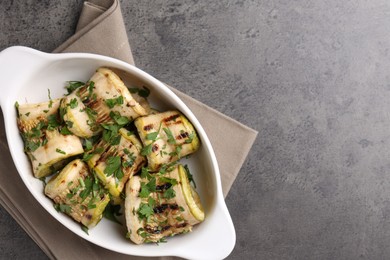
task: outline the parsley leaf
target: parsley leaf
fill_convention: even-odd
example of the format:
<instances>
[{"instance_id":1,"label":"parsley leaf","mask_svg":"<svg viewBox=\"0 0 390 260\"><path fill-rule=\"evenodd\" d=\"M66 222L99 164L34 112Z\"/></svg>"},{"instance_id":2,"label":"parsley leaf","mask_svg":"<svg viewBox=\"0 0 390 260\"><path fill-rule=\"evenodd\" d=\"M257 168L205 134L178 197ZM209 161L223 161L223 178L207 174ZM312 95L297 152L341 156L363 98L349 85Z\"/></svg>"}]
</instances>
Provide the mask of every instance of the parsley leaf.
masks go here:
<instances>
[{"instance_id":1,"label":"parsley leaf","mask_svg":"<svg viewBox=\"0 0 390 260\"><path fill-rule=\"evenodd\" d=\"M85 143L84 142L85 146L85 151L90 151L93 147L92 141L89 139L84 139Z\"/></svg>"},{"instance_id":2,"label":"parsley leaf","mask_svg":"<svg viewBox=\"0 0 390 260\"><path fill-rule=\"evenodd\" d=\"M145 156L150 154L152 151L152 147L153 143L151 143L145 146L141 149L141 155Z\"/></svg>"},{"instance_id":3,"label":"parsley leaf","mask_svg":"<svg viewBox=\"0 0 390 260\"><path fill-rule=\"evenodd\" d=\"M68 96L70 94L76 89L84 85L85 85L85 83L80 81L68 81L68 85L64 88L66 88L68 92Z\"/></svg>"},{"instance_id":4,"label":"parsley leaf","mask_svg":"<svg viewBox=\"0 0 390 260\"><path fill-rule=\"evenodd\" d=\"M119 96L119 97L111 99L106 99L105 102L109 108L112 108L116 105L122 105L124 100L123 97L124 96Z\"/></svg>"},{"instance_id":5,"label":"parsley leaf","mask_svg":"<svg viewBox=\"0 0 390 260\"><path fill-rule=\"evenodd\" d=\"M103 131L103 135L102 137L104 141L108 142L112 145L116 145L119 144L120 140L120 137L118 133L120 127L119 125L111 124L101 124L104 130Z\"/></svg>"},{"instance_id":6,"label":"parsley leaf","mask_svg":"<svg viewBox=\"0 0 390 260\"><path fill-rule=\"evenodd\" d=\"M130 122L129 118L125 117L126 116L121 116L119 112L115 112L111 111L110 114L110 116L116 123L117 124L121 126L123 126L129 123Z\"/></svg>"},{"instance_id":7,"label":"parsley leaf","mask_svg":"<svg viewBox=\"0 0 390 260\"><path fill-rule=\"evenodd\" d=\"M185 141L186 144L192 143L193 140L195 136L195 132L192 132L192 133L188 135L188 137Z\"/></svg>"},{"instance_id":8,"label":"parsley leaf","mask_svg":"<svg viewBox=\"0 0 390 260\"><path fill-rule=\"evenodd\" d=\"M81 229L88 235L89 235L88 231L89 231L88 227L87 227L83 225L81 225Z\"/></svg>"},{"instance_id":9,"label":"parsley leaf","mask_svg":"<svg viewBox=\"0 0 390 260\"><path fill-rule=\"evenodd\" d=\"M58 148L56 148L56 152L62 154L64 154L65 156L66 152Z\"/></svg>"},{"instance_id":10,"label":"parsley leaf","mask_svg":"<svg viewBox=\"0 0 390 260\"><path fill-rule=\"evenodd\" d=\"M170 129L168 128L163 128L163 129L166 134L168 138L168 140L167 140L169 144L176 144L176 142L175 138L172 133Z\"/></svg>"},{"instance_id":11,"label":"parsley leaf","mask_svg":"<svg viewBox=\"0 0 390 260\"><path fill-rule=\"evenodd\" d=\"M166 183L170 183L172 185L176 185L178 183L176 179L172 178L165 177L161 176L159 180L162 182Z\"/></svg>"},{"instance_id":12,"label":"parsley leaf","mask_svg":"<svg viewBox=\"0 0 390 260\"><path fill-rule=\"evenodd\" d=\"M121 157L119 156L112 156L107 158L107 165L105 169L104 168L104 173L108 176L114 175L118 180L122 179L124 175L122 170L121 167Z\"/></svg>"},{"instance_id":13,"label":"parsley leaf","mask_svg":"<svg viewBox=\"0 0 390 260\"><path fill-rule=\"evenodd\" d=\"M63 135L71 135L72 133L69 129L68 127L64 126L63 128L62 126L60 133Z\"/></svg>"},{"instance_id":14,"label":"parsley leaf","mask_svg":"<svg viewBox=\"0 0 390 260\"><path fill-rule=\"evenodd\" d=\"M53 114L48 116L48 124L47 129L49 130L53 130L59 126L60 124L59 120L58 119L56 114Z\"/></svg>"},{"instance_id":15,"label":"parsley leaf","mask_svg":"<svg viewBox=\"0 0 390 260\"><path fill-rule=\"evenodd\" d=\"M193 176L190 172L188 165L184 165L184 168L185 170L190 183L192 182L194 186L194 188L196 188L196 184L193 178Z\"/></svg>"},{"instance_id":16,"label":"parsley leaf","mask_svg":"<svg viewBox=\"0 0 390 260\"><path fill-rule=\"evenodd\" d=\"M61 212L69 214L71 213L71 207L69 205L63 204L55 204L54 207L58 212Z\"/></svg>"},{"instance_id":17,"label":"parsley leaf","mask_svg":"<svg viewBox=\"0 0 390 260\"><path fill-rule=\"evenodd\" d=\"M125 147L124 152L128 157L128 161L124 161L122 164L122 165L124 168L131 167L133 166L136 159L136 157L133 152L131 152L126 148Z\"/></svg>"},{"instance_id":18,"label":"parsley leaf","mask_svg":"<svg viewBox=\"0 0 390 260\"><path fill-rule=\"evenodd\" d=\"M70 100L69 105L71 109L73 109L77 107L78 106L78 102L76 98L74 98Z\"/></svg>"},{"instance_id":19,"label":"parsley leaf","mask_svg":"<svg viewBox=\"0 0 390 260\"><path fill-rule=\"evenodd\" d=\"M142 89L136 87L130 88L129 89L130 92L133 93L138 93L138 95L144 98L147 98L150 94L150 90L145 86L143 86Z\"/></svg>"},{"instance_id":20,"label":"parsley leaf","mask_svg":"<svg viewBox=\"0 0 390 260\"><path fill-rule=\"evenodd\" d=\"M140 219L147 219L152 215L154 214L154 210L153 209L149 204L141 203L141 204L137 212Z\"/></svg>"},{"instance_id":21,"label":"parsley leaf","mask_svg":"<svg viewBox=\"0 0 390 260\"><path fill-rule=\"evenodd\" d=\"M155 192L156 190L156 178L154 177L153 176L147 184L143 183L141 183L141 190L139 196L142 198L147 198L150 194L151 192Z\"/></svg>"},{"instance_id":22,"label":"parsley leaf","mask_svg":"<svg viewBox=\"0 0 390 260\"><path fill-rule=\"evenodd\" d=\"M112 221L121 225L123 224L118 220L118 218L117 217L123 214L120 213L121 207L120 205L114 205L109 203L104 210L103 215L106 218Z\"/></svg>"},{"instance_id":23,"label":"parsley leaf","mask_svg":"<svg viewBox=\"0 0 390 260\"><path fill-rule=\"evenodd\" d=\"M165 190L165 191L163 195L164 198L169 199L174 198L176 196L175 192L171 186L169 189Z\"/></svg>"},{"instance_id":24,"label":"parsley leaf","mask_svg":"<svg viewBox=\"0 0 390 260\"><path fill-rule=\"evenodd\" d=\"M146 135L146 139L149 140L155 141L156 140L158 136L158 132L151 132L153 133L149 133Z\"/></svg>"}]
</instances>

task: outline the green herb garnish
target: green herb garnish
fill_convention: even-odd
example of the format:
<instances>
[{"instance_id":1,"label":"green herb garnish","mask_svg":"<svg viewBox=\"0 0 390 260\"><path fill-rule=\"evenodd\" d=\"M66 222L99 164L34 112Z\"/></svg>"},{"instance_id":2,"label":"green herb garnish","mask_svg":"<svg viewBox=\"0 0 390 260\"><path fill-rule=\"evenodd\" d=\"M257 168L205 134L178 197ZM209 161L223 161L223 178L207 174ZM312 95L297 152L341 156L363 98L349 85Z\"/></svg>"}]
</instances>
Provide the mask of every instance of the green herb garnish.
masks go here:
<instances>
[{"instance_id":1,"label":"green herb garnish","mask_svg":"<svg viewBox=\"0 0 390 260\"><path fill-rule=\"evenodd\" d=\"M122 105L124 102L123 96L119 96L119 97L111 99L106 99L105 102L109 108L112 108L117 105Z\"/></svg>"},{"instance_id":2,"label":"green herb garnish","mask_svg":"<svg viewBox=\"0 0 390 260\"><path fill-rule=\"evenodd\" d=\"M68 92L68 96L70 94L76 89L80 87L85 85L85 83L80 81L68 81L68 86L67 84L66 88Z\"/></svg>"}]
</instances>

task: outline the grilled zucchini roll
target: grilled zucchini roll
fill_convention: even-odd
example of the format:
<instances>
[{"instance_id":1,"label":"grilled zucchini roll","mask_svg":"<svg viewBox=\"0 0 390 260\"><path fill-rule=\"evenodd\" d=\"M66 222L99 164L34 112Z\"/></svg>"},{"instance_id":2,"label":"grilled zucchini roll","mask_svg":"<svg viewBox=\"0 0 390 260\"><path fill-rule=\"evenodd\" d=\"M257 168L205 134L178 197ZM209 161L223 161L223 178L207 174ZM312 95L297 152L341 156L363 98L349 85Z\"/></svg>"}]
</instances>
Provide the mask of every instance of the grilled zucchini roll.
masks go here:
<instances>
[{"instance_id":1,"label":"grilled zucchini roll","mask_svg":"<svg viewBox=\"0 0 390 260\"><path fill-rule=\"evenodd\" d=\"M83 138L88 138L93 136L97 134L102 130L99 125L96 124L94 116L92 112L85 106L80 98L74 92L69 95L65 97L61 100L60 108L60 112L61 116L66 124L68 128L73 134Z\"/></svg>"},{"instance_id":2,"label":"grilled zucchini roll","mask_svg":"<svg viewBox=\"0 0 390 260\"><path fill-rule=\"evenodd\" d=\"M78 158L68 164L61 172L50 180L45 187L45 194L49 197L54 200L56 209L65 213L72 217L76 221L81 223L88 228L94 227L102 218L103 212L109 201L109 195L101 186L98 180L90 173L86 164Z\"/></svg>"},{"instance_id":3,"label":"grilled zucchini roll","mask_svg":"<svg viewBox=\"0 0 390 260\"><path fill-rule=\"evenodd\" d=\"M51 116L57 114L60 102L60 99L56 99L45 102L40 103L30 104L17 105L18 117L17 121L20 132L25 133L29 132L41 122L47 123L50 117Z\"/></svg>"},{"instance_id":4,"label":"grilled zucchini roll","mask_svg":"<svg viewBox=\"0 0 390 260\"><path fill-rule=\"evenodd\" d=\"M111 112L118 113L131 121L140 116L147 115L148 113L148 107L143 107L140 103L136 101L120 78L113 71L106 68L99 68L86 85L77 90L77 95L79 96L86 106L96 113L96 121L98 124L112 122L112 119L110 115Z\"/></svg>"},{"instance_id":5,"label":"grilled zucchini roll","mask_svg":"<svg viewBox=\"0 0 390 260\"><path fill-rule=\"evenodd\" d=\"M64 165L70 157L83 153L83 148L80 140L77 136L71 135L64 135L60 133L61 129L60 121L58 118L58 109L60 101L58 100L54 100L52 101L35 104L18 105L18 126L24 142L25 150L31 161L33 172L35 177L40 178L50 174Z\"/></svg>"},{"instance_id":6,"label":"grilled zucchini roll","mask_svg":"<svg viewBox=\"0 0 390 260\"><path fill-rule=\"evenodd\" d=\"M80 139L76 136L72 135L63 135L58 132L58 130L51 130L53 131L46 130L45 133L44 142L45 144L41 146L34 151L32 151L28 154L31 160L34 174L36 178L40 178L48 175L59 169L65 165L68 161L67 159L80 154L84 152Z\"/></svg>"},{"instance_id":7,"label":"grilled zucchini roll","mask_svg":"<svg viewBox=\"0 0 390 260\"><path fill-rule=\"evenodd\" d=\"M109 192L112 198L114 204L118 204L122 201L120 195L124 188L125 184L132 175L139 171L146 162L146 158L140 154L142 145L138 138L135 135L124 128L121 128L116 135L112 133L111 139L103 138L94 148L92 157L88 161L89 168L94 169L96 174L105 187Z\"/></svg>"},{"instance_id":8,"label":"grilled zucchini roll","mask_svg":"<svg viewBox=\"0 0 390 260\"><path fill-rule=\"evenodd\" d=\"M181 158L194 152L199 148L200 143L196 132L193 126L184 115L177 111L168 111L161 113L157 113L137 118L134 123L144 146L142 153L147 156L149 170L154 171L158 171L163 164L167 164L176 161Z\"/></svg>"},{"instance_id":9,"label":"grilled zucchini roll","mask_svg":"<svg viewBox=\"0 0 390 260\"><path fill-rule=\"evenodd\" d=\"M128 232L128 236L134 243L139 244L146 242L160 242L164 241L166 237L188 232L192 231L193 226L203 221L205 216L198 194L190 184L186 168L181 165L167 167L163 172L155 174L151 174L144 170L141 176L135 176L130 179L126 186L125 213L126 221Z\"/></svg>"}]
</instances>

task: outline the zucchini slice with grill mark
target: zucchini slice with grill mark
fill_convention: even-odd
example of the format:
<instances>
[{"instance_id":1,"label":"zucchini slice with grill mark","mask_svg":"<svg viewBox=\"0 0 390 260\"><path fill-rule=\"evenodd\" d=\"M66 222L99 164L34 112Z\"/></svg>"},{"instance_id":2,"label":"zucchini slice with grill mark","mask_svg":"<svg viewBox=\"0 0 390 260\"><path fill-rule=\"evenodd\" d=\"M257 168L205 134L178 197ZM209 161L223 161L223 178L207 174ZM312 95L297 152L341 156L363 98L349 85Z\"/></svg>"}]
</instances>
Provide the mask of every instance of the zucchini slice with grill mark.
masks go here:
<instances>
[{"instance_id":1,"label":"zucchini slice with grill mark","mask_svg":"<svg viewBox=\"0 0 390 260\"><path fill-rule=\"evenodd\" d=\"M96 145L91 153L95 153L88 161L89 167L94 170L96 174L105 187L110 193L114 204L118 204L122 201L121 194L128 179L141 169L141 168L146 162L146 158L140 154L142 145L136 136L124 128L121 128L118 133L119 140L118 144L114 145L102 140Z\"/></svg>"},{"instance_id":2,"label":"zucchini slice with grill mark","mask_svg":"<svg viewBox=\"0 0 390 260\"><path fill-rule=\"evenodd\" d=\"M157 113L137 118L134 122L144 147L143 151L146 155L148 160L148 168L152 171L158 171L163 164L167 164L179 160L179 159L196 151L200 145L199 139L193 126L183 114L177 111L168 111L161 113Z\"/></svg>"},{"instance_id":3,"label":"zucchini slice with grill mark","mask_svg":"<svg viewBox=\"0 0 390 260\"><path fill-rule=\"evenodd\" d=\"M132 95L121 79L112 70L105 68L99 68L86 85L77 90L77 94L81 99L85 105L97 113L96 120L97 124L112 122L110 115L111 112L118 113L131 121L140 116L147 115L148 113L148 106L143 107Z\"/></svg>"},{"instance_id":4,"label":"zucchini slice with grill mark","mask_svg":"<svg viewBox=\"0 0 390 260\"><path fill-rule=\"evenodd\" d=\"M35 177L40 178L48 175L59 169L68 162L70 158L84 152L80 139L76 136L72 135L64 135L60 133L60 123L58 119L58 111L60 100L56 99L41 103L35 104L29 104L19 105L18 110L18 127L24 142L26 152L31 162L33 171Z\"/></svg>"},{"instance_id":5,"label":"zucchini slice with grill mark","mask_svg":"<svg viewBox=\"0 0 390 260\"><path fill-rule=\"evenodd\" d=\"M74 134L80 137L84 138L88 138L98 134L102 130L100 126L96 124L95 120L92 115L88 114L88 109L83 103L79 97L74 92L69 95L65 97L61 100L60 113L69 130Z\"/></svg>"},{"instance_id":6,"label":"zucchini slice with grill mark","mask_svg":"<svg viewBox=\"0 0 390 260\"><path fill-rule=\"evenodd\" d=\"M88 228L94 227L101 219L105 208L109 202L109 194L101 186L99 182L89 171L89 169L85 163L79 159L76 159L66 165L64 169L58 174L49 180L49 181L45 187L45 194L49 197L54 200L57 209L69 215L76 221L81 223Z\"/></svg>"},{"instance_id":7,"label":"zucchini slice with grill mark","mask_svg":"<svg viewBox=\"0 0 390 260\"><path fill-rule=\"evenodd\" d=\"M191 232L193 226L203 221L205 217L204 211L198 195L194 189L189 183L188 176L185 169L182 165L176 165L165 173L152 174L148 177L133 176L126 185L125 214L127 227L130 240L137 244L141 244L147 242L158 242L162 241L167 237L183 233ZM148 189L149 193L145 193L145 189Z\"/></svg>"},{"instance_id":8,"label":"zucchini slice with grill mark","mask_svg":"<svg viewBox=\"0 0 390 260\"><path fill-rule=\"evenodd\" d=\"M30 104L22 104L17 107L18 113L18 117L17 121L19 130L22 133L26 133L30 131L35 127L41 122L47 122L49 117L49 116L53 115L57 113L60 103L60 99L56 99L45 102Z\"/></svg>"},{"instance_id":9,"label":"zucchini slice with grill mark","mask_svg":"<svg viewBox=\"0 0 390 260\"><path fill-rule=\"evenodd\" d=\"M81 141L77 136L71 135L63 135L58 132L58 130L51 130L53 131L46 130L45 134L46 138L46 143L35 150L28 153L32 164L34 175L36 178L40 178L49 175L62 167L67 163L69 159L76 155L82 154L84 152Z\"/></svg>"}]
</instances>

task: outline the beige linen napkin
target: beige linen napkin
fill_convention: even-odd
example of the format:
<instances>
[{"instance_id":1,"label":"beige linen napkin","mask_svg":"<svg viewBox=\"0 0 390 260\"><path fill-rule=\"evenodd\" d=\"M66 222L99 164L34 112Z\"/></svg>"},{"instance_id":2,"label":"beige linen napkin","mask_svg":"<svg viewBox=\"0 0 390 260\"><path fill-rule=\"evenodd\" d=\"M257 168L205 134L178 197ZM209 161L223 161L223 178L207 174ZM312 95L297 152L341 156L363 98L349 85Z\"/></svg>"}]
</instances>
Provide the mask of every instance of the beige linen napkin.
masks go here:
<instances>
[{"instance_id":1,"label":"beige linen napkin","mask_svg":"<svg viewBox=\"0 0 390 260\"><path fill-rule=\"evenodd\" d=\"M131 257L113 252L90 243L79 237L59 223L45 211L31 195L20 178L12 161L5 136L3 115L0 113L0 152L2 156L0 160L0 202L3 206L51 259L142 259L138 257ZM118 0L92 0L85 3L78 24L76 33L54 51L57 52L87 52L100 54L120 59L132 64L134 63ZM172 89L187 105L197 117L204 128L214 148L220 169L224 195L226 196L244 161L256 137L257 132L231 119L209 107L172 88ZM218 135L223 129L224 135Z\"/></svg>"}]
</instances>

